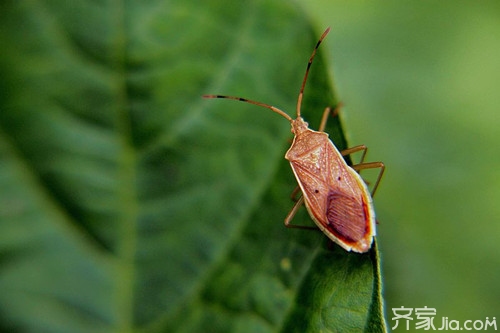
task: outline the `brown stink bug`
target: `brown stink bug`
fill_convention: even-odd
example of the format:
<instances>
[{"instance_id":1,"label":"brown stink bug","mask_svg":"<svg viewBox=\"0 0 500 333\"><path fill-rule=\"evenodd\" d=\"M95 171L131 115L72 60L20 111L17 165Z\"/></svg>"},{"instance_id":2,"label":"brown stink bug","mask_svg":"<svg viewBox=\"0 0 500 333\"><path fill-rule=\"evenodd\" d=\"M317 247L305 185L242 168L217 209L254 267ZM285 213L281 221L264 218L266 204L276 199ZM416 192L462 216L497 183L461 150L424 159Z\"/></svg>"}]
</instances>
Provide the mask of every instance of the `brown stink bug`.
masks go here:
<instances>
[{"instance_id":1,"label":"brown stink bug","mask_svg":"<svg viewBox=\"0 0 500 333\"><path fill-rule=\"evenodd\" d=\"M372 199L385 169L384 163L380 162L363 163L368 148L362 145L339 152L324 130L332 108L328 107L324 111L320 126L319 131L311 130L301 116L300 111L303 94L310 68L319 46L330 30L328 27L318 41L310 57L299 94L296 108L297 118L293 119L283 111L267 104L238 97L219 95L204 95L203 98L220 98L231 99L249 103L267 108L279 114L290 121L294 138L291 146L285 155L290 164L298 183L298 187L292 196L296 194L299 188L302 194L285 219L285 227L308 228L290 224L300 206L304 203L310 215L319 229L332 240L348 251L364 253L370 249L376 232L376 222ZM370 194L367 186L359 174L360 170L375 168L380 169L377 179ZM348 165L343 157L359 151L363 151L360 163L352 166ZM337 107L332 114L336 114Z\"/></svg>"}]
</instances>

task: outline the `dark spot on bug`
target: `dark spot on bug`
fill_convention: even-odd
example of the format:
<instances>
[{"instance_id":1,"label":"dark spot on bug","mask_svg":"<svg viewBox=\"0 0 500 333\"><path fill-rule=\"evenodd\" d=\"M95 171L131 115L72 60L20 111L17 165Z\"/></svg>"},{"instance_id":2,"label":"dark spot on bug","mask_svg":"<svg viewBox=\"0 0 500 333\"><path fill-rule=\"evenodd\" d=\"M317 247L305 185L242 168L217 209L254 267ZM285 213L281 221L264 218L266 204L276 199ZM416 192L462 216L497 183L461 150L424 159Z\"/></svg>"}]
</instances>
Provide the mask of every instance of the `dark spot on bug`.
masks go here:
<instances>
[{"instance_id":1,"label":"dark spot on bug","mask_svg":"<svg viewBox=\"0 0 500 333\"><path fill-rule=\"evenodd\" d=\"M341 179L341 177L339 175L337 179L339 182Z\"/></svg>"},{"instance_id":2,"label":"dark spot on bug","mask_svg":"<svg viewBox=\"0 0 500 333\"><path fill-rule=\"evenodd\" d=\"M318 191L316 188L315 193L319 193L319 189Z\"/></svg>"}]
</instances>

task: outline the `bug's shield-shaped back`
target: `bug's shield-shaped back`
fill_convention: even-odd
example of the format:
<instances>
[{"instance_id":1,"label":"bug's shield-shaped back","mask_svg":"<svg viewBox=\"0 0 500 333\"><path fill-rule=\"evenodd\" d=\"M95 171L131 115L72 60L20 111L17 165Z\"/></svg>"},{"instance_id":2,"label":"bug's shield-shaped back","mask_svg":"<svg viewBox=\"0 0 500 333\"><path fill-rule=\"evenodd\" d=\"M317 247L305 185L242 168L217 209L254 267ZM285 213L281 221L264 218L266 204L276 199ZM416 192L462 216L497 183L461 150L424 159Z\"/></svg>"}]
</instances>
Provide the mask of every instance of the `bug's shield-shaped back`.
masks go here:
<instances>
[{"instance_id":1,"label":"bug's shield-shaped back","mask_svg":"<svg viewBox=\"0 0 500 333\"><path fill-rule=\"evenodd\" d=\"M365 252L370 248L375 231L375 216L371 197L364 182L357 172L347 165L340 153L329 139L328 134L308 129L296 134L292 145L285 156L290 162L293 171L303 194L306 206L311 216L319 228L330 238L348 251Z\"/></svg>"}]
</instances>

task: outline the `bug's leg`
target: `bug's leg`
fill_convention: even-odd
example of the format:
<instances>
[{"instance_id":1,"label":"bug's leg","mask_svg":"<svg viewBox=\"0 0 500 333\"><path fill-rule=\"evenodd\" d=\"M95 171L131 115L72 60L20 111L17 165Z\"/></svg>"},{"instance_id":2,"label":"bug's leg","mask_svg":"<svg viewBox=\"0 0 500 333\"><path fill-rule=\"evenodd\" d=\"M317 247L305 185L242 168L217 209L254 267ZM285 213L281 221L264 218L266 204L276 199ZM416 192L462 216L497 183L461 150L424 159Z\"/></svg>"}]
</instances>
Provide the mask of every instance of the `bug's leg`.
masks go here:
<instances>
[{"instance_id":1,"label":"bug's leg","mask_svg":"<svg viewBox=\"0 0 500 333\"><path fill-rule=\"evenodd\" d=\"M364 145L359 145L341 151L341 155L344 156L350 155L359 151L363 151L360 160L358 164L362 164L364 161L367 151L368 148Z\"/></svg>"},{"instance_id":2,"label":"bug's leg","mask_svg":"<svg viewBox=\"0 0 500 333\"><path fill-rule=\"evenodd\" d=\"M358 172L364 169L374 169L378 168L380 169L379 174L371 192L372 197L373 197L384 173L385 169L385 165L381 162L370 162L366 163L362 163L358 164L352 166L352 168Z\"/></svg>"},{"instance_id":3,"label":"bug's leg","mask_svg":"<svg viewBox=\"0 0 500 333\"><path fill-rule=\"evenodd\" d=\"M326 127L327 122L330 115L331 113L332 117L334 117L338 116L339 111L342 106L342 103L338 103L334 110L332 111L331 107L326 107L323 113L320 125L318 131L320 132L324 132L324 130Z\"/></svg>"},{"instance_id":4,"label":"bug's leg","mask_svg":"<svg viewBox=\"0 0 500 333\"><path fill-rule=\"evenodd\" d=\"M312 230L310 229L317 230L317 227L308 226L296 225L290 223L296 214L299 208L303 205L305 199L301 196L296 202L288 214L284 221L284 225L288 228L307 229Z\"/></svg>"},{"instance_id":5,"label":"bug's leg","mask_svg":"<svg viewBox=\"0 0 500 333\"><path fill-rule=\"evenodd\" d=\"M323 133L326 126L327 121L329 117L330 111L331 113L331 109L330 107L326 107L324 111L322 116L320 125L318 131Z\"/></svg>"},{"instance_id":6,"label":"bug's leg","mask_svg":"<svg viewBox=\"0 0 500 333\"><path fill-rule=\"evenodd\" d=\"M295 186L297 187L292 191L291 195L290 195L292 200L295 202L297 202L299 199L299 194L301 194L300 188L299 186Z\"/></svg>"}]
</instances>

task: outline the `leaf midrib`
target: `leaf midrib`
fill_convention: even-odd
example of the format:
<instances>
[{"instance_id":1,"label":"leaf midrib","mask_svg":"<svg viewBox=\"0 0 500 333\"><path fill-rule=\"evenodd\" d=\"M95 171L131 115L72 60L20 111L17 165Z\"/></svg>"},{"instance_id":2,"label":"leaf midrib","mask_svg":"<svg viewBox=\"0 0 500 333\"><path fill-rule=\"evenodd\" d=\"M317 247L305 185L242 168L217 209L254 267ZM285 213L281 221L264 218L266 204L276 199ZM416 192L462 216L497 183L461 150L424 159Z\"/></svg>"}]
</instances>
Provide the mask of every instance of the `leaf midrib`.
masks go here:
<instances>
[{"instance_id":1,"label":"leaf midrib","mask_svg":"<svg viewBox=\"0 0 500 333\"><path fill-rule=\"evenodd\" d=\"M114 331L126 333L133 331L133 307L134 294L133 289L135 278L135 266L134 261L137 250L137 239L138 201L136 186L137 172L136 166L137 162L137 154L132 141L132 132L128 91L126 76L127 78L127 22L124 1L116 0L114 7L114 14L111 18L116 31L111 49L111 53L116 91L116 102L115 106L116 122L116 132L118 136L118 142L121 149L118 158L118 197L116 211L118 212L117 241L116 256L118 261L116 278L115 293L114 297L117 311L117 320Z\"/></svg>"}]
</instances>

